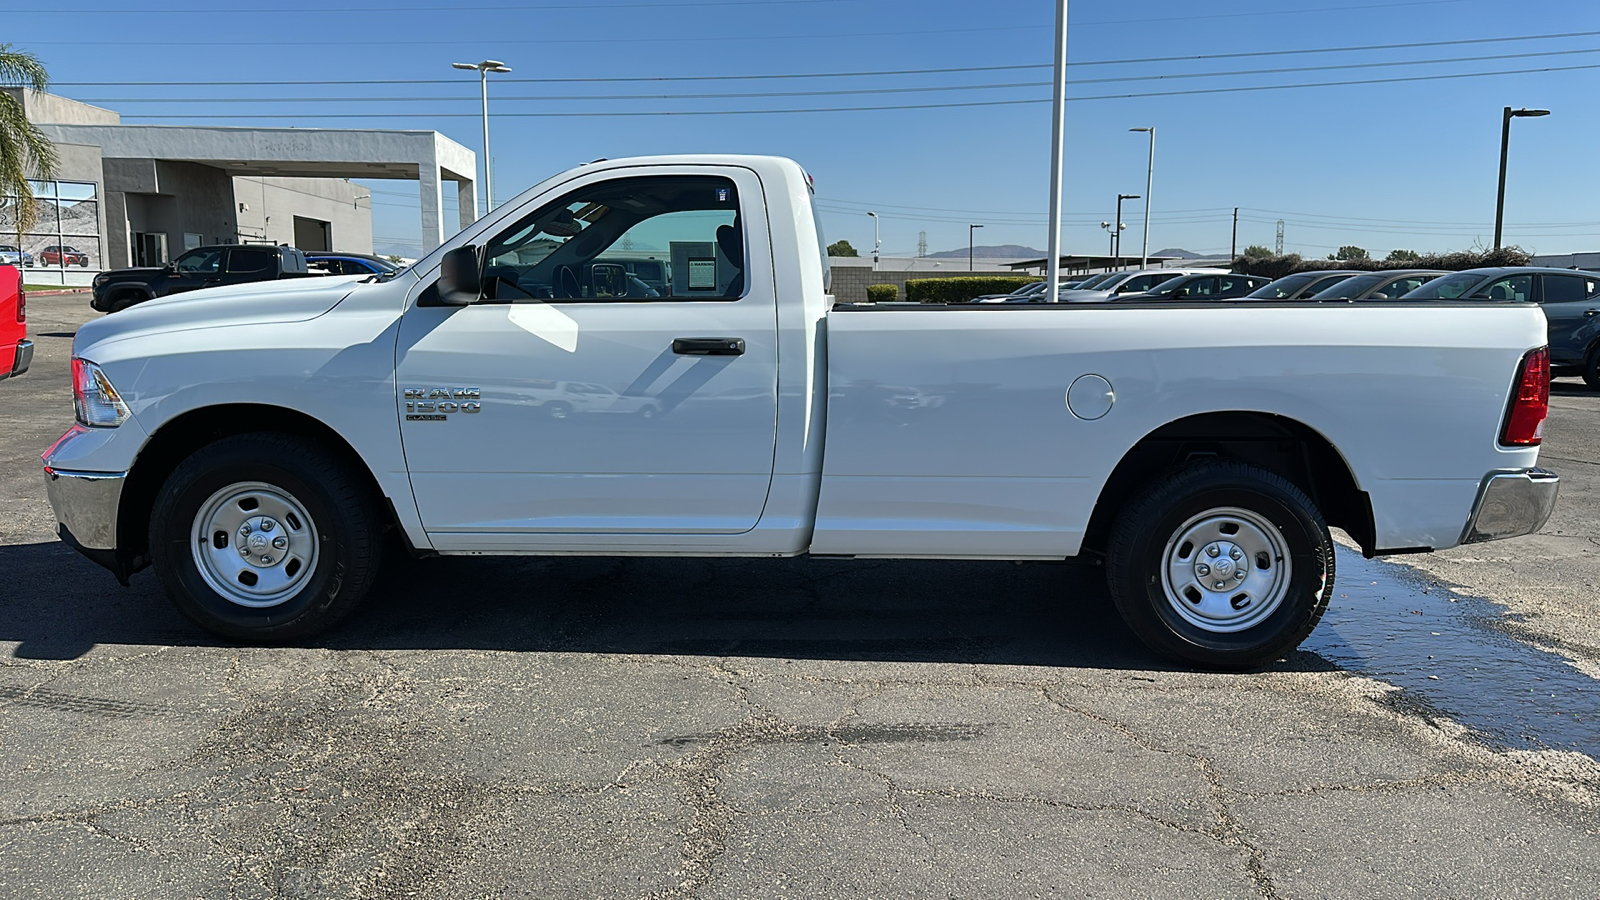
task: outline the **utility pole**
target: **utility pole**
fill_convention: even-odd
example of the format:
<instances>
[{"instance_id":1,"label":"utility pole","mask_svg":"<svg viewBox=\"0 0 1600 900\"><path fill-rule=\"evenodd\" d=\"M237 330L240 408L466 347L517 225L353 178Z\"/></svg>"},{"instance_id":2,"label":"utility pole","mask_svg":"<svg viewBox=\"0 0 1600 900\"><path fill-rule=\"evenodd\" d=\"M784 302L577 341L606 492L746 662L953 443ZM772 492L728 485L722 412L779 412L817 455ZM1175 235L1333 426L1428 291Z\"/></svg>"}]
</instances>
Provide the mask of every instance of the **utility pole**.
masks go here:
<instances>
[{"instance_id":1,"label":"utility pole","mask_svg":"<svg viewBox=\"0 0 1600 900\"><path fill-rule=\"evenodd\" d=\"M1276 235L1275 252L1277 256L1282 256L1284 252L1284 233L1285 225L1284 220L1281 219L1276 221Z\"/></svg>"},{"instance_id":2,"label":"utility pole","mask_svg":"<svg viewBox=\"0 0 1600 900\"><path fill-rule=\"evenodd\" d=\"M918 245L917 246L919 259L927 256L927 242L926 231L922 229L919 233Z\"/></svg>"},{"instance_id":3,"label":"utility pole","mask_svg":"<svg viewBox=\"0 0 1600 900\"><path fill-rule=\"evenodd\" d=\"M973 234L975 230L984 226L980 224L969 224L969 272L973 271Z\"/></svg>"},{"instance_id":4,"label":"utility pole","mask_svg":"<svg viewBox=\"0 0 1600 900\"><path fill-rule=\"evenodd\" d=\"M1059 302L1060 261L1062 216L1061 202L1065 128L1065 88L1068 21L1068 0L1057 0L1056 11L1053 80L1049 226L1046 272L1047 285L1044 300L1051 303Z\"/></svg>"},{"instance_id":5,"label":"utility pole","mask_svg":"<svg viewBox=\"0 0 1600 900\"><path fill-rule=\"evenodd\" d=\"M1232 235L1230 246L1230 259L1237 259L1237 231L1239 207L1233 208Z\"/></svg>"}]
</instances>

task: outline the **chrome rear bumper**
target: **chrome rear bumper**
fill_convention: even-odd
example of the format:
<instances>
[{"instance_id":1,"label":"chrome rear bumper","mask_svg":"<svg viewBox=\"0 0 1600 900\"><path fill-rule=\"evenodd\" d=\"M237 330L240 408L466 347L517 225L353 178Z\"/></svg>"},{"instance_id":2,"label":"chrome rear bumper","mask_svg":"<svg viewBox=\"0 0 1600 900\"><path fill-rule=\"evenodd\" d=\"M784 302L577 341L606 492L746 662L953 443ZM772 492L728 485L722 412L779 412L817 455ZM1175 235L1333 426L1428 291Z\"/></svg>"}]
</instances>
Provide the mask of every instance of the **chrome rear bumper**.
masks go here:
<instances>
[{"instance_id":1,"label":"chrome rear bumper","mask_svg":"<svg viewBox=\"0 0 1600 900\"><path fill-rule=\"evenodd\" d=\"M1559 478L1554 472L1538 468L1493 472L1485 477L1460 543L1467 544L1509 538L1533 533L1542 528L1553 510L1557 498Z\"/></svg>"},{"instance_id":2,"label":"chrome rear bumper","mask_svg":"<svg viewBox=\"0 0 1600 900\"><path fill-rule=\"evenodd\" d=\"M13 363L9 371L0 371L0 379L22 375L27 372L31 365L34 351L34 344L26 339L18 342L15 347Z\"/></svg>"}]
</instances>

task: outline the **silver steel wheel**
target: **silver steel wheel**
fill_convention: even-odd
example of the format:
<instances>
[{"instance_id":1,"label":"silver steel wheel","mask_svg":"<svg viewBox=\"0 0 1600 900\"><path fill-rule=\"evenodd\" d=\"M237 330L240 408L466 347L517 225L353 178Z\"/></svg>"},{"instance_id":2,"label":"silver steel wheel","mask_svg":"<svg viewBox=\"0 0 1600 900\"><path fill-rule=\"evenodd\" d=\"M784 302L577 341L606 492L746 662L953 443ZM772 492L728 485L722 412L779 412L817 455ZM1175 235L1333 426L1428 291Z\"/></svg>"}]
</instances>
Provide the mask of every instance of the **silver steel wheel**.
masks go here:
<instances>
[{"instance_id":1,"label":"silver steel wheel","mask_svg":"<svg viewBox=\"0 0 1600 900\"><path fill-rule=\"evenodd\" d=\"M1162 579L1167 604L1185 621L1208 632L1231 633L1251 628L1273 615L1288 594L1292 574L1287 542L1279 529L1259 514L1240 508L1216 508L1196 515L1179 527L1168 542L1163 556Z\"/></svg>"},{"instance_id":2,"label":"silver steel wheel","mask_svg":"<svg viewBox=\"0 0 1600 900\"><path fill-rule=\"evenodd\" d=\"M282 489L264 483L244 482L223 487L202 504L191 527L191 551L198 571L209 587L231 602L247 607L262 608L278 605L294 596L307 582L316 568L319 542L315 524L302 503Z\"/></svg>"}]
</instances>

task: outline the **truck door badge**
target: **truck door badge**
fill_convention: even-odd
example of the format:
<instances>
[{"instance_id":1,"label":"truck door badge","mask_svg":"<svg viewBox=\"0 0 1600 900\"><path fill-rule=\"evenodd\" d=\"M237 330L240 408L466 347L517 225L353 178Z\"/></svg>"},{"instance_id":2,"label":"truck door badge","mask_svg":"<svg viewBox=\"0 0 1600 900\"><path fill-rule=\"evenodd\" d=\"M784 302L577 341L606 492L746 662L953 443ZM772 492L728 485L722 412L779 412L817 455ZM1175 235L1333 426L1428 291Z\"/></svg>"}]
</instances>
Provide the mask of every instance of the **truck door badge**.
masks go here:
<instances>
[{"instance_id":1,"label":"truck door badge","mask_svg":"<svg viewBox=\"0 0 1600 900\"><path fill-rule=\"evenodd\" d=\"M451 414L475 414L481 411L481 389L476 387L446 389L408 388L404 390L405 421L446 421Z\"/></svg>"}]
</instances>

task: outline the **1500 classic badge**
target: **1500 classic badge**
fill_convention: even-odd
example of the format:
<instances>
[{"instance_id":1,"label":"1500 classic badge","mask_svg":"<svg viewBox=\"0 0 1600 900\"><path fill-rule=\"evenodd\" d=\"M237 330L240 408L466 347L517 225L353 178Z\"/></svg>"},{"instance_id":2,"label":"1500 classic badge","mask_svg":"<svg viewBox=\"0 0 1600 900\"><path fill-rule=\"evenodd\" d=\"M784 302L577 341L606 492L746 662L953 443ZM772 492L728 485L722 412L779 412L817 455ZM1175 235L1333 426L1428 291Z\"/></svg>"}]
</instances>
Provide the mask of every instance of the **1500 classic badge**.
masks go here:
<instances>
[{"instance_id":1,"label":"1500 classic badge","mask_svg":"<svg viewBox=\"0 0 1600 900\"><path fill-rule=\"evenodd\" d=\"M451 413L475 414L481 411L481 389L476 387L446 389L407 388L404 392L405 404L406 421L445 421Z\"/></svg>"}]
</instances>

